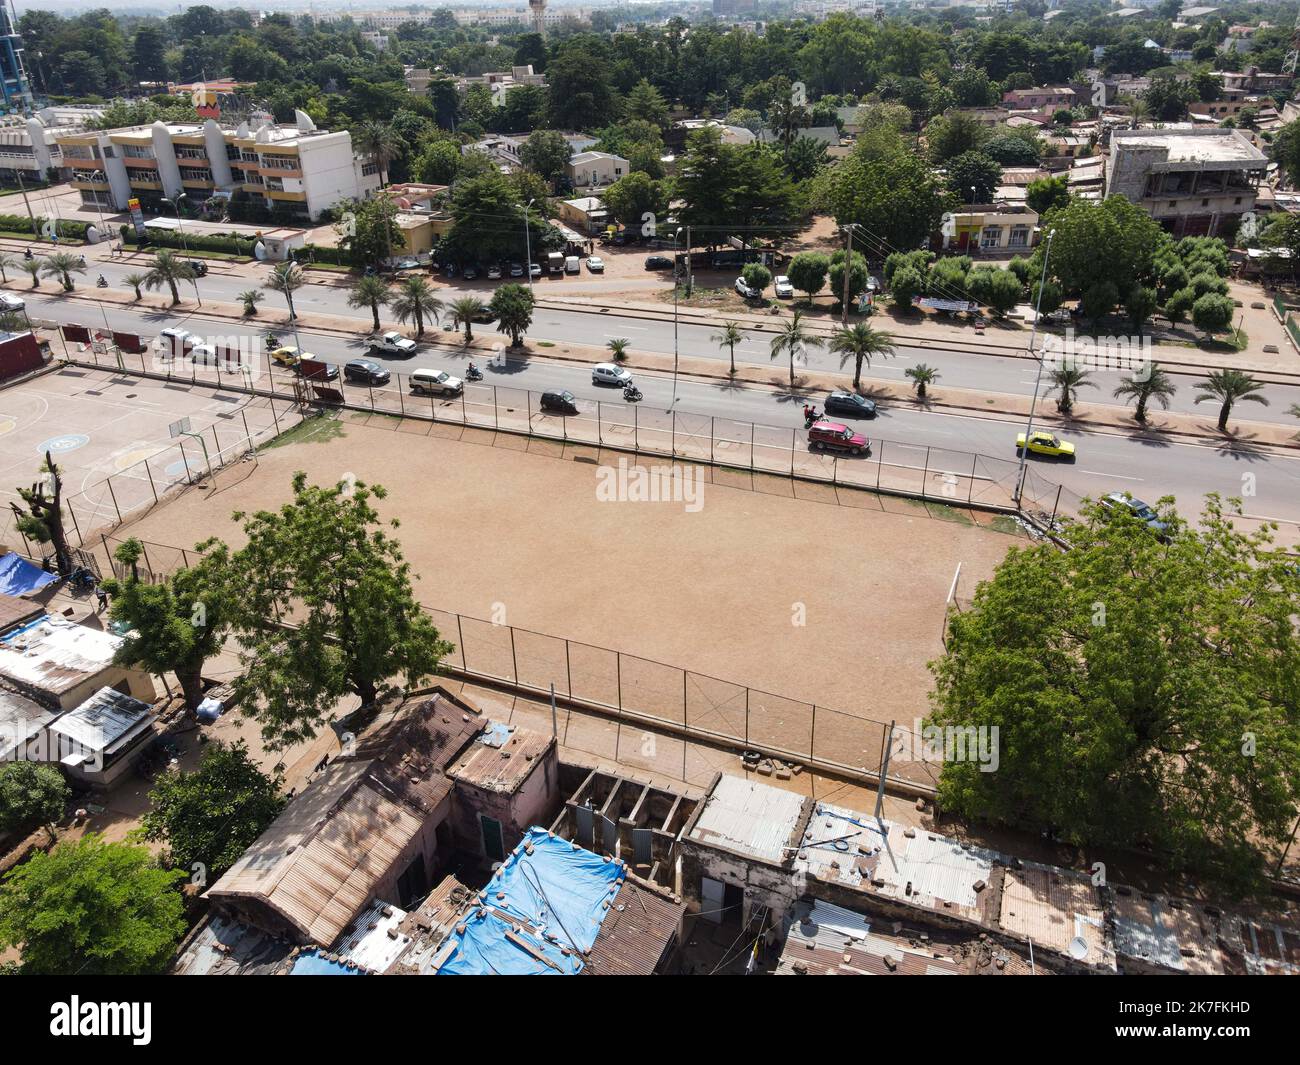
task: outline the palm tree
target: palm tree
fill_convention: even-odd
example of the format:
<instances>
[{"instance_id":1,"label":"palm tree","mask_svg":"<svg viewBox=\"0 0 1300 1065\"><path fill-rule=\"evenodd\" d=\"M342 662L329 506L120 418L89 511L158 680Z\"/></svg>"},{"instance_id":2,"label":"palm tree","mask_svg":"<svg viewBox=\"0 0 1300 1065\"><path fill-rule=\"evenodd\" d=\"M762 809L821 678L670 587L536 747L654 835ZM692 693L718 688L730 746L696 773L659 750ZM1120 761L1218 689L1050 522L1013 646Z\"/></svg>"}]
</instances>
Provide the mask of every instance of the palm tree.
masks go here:
<instances>
[{"instance_id":1,"label":"palm tree","mask_svg":"<svg viewBox=\"0 0 1300 1065\"><path fill-rule=\"evenodd\" d=\"M256 315L257 311L257 305L264 297L264 293L259 289L250 289L239 293L237 297L243 304L243 312L245 317L251 317Z\"/></svg>"},{"instance_id":2,"label":"palm tree","mask_svg":"<svg viewBox=\"0 0 1300 1065\"><path fill-rule=\"evenodd\" d=\"M86 273L86 266L82 264L80 257L66 252L54 252L47 256L42 264L41 271L45 276L58 279L61 283L64 291L69 292L73 291L75 287L72 278L72 273Z\"/></svg>"},{"instance_id":3,"label":"palm tree","mask_svg":"<svg viewBox=\"0 0 1300 1065\"><path fill-rule=\"evenodd\" d=\"M803 312L795 309L790 321L784 324L781 330L772 340L770 346L770 357L774 359L778 357L784 352L788 353L789 363L790 387L795 388L795 360L809 347L822 347L825 343L820 337L807 332L802 324Z\"/></svg>"},{"instance_id":4,"label":"palm tree","mask_svg":"<svg viewBox=\"0 0 1300 1065\"><path fill-rule=\"evenodd\" d=\"M444 303L435 296L433 289L424 277L416 275L405 278L399 285L391 303L394 314L403 323L413 319L416 324L417 338L423 336L425 319L429 317L436 321L445 308Z\"/></svg>"},{"instance_id":5,"label":"palm tree","mask_svg":"<svg viewBox=\"0 0 1300 1065\"><path fill-rule=\"evenodd\" d=\"M20 261L16 258L6 253L0 252L0 283L7 283L7 269L20 265Z\"/></svg>"},{"instance_id":6,"label":"palm tree","mask_svg":"<svg viewBox=\"0 0 1300 1065\"><path fill-rule=\"evenodd\" d=\"M33 258L31 259L24 259L21 264L23 269L28 272L32 280L32 288L38 288L40 283L39 279L43 268L43 264L41 260Z\"/></svg>"},{"instance_id":7,"label":"palm tree","mask_svg":"<svg viewBox=\"0 0 1300 1065\"><path fill-rule=\"evenodd\" d=\"M739 324L733 321L725 321L721 332L713 335L710 339L721 346L729 348L730 360L730 368L729 373L734 376L736 372L734 353L735 346L744 340L743 332Z\"/></svg>"},{"instance_id":8,"label":"palm tree","mask_svg":"<svg viewBox=\"0 0 1300 1065\"><path fill-rule=\"evenodd\" d=\"M289 309L289 320L293 322L297 317L293 301L293 293L307 283L304 271L297 263L290 261L278 264L267 277L265 286L284 295Z\"/></svg>"},{"instance_id":9,"label":"palm tree","mask_svg":"<svg viewBox=\"0 0 1300 1065\"><path fill-rule=\"evenodd\" d=\"M387 169L390 162L401 153L403 146L401 138L390 125L376 120L366 120L354 129L352 136L354 145L361 154L371 156L379 166L382 186L387 184Z\"/></svg>"},{"instance_id":10,"label":"palm tree","mask_svg":"<svg viewBox=\"0 0 1300 1065\"><path fill-rule=\"evenodd\" d=\"M627 350L630 345L630 340L626 338L613 338L608 341L606 347L611 351L613 359L616 363L620 363L628 359Z\"/></svg>"},{"instance_id":11,"label":"palm tree","mask_svg":"<svg viewBox=\"0 0 1300 1065\"><path fill-rule=\"evenodd\" d=\"M452 327L464 327L465 344L472 342L472 325L483 313L485 306L481 300L472 296L457 298L450 306Z\"/></svg>"},{"instance_id":12,"label":"palm tree","mask_svg":"<svg viewBox=\"0 0 1300 1065\"><path fill-rule=\"evenodd\" d=\"M1217 424L1220 431L1226 431L1228 418L1235 403L1239 401L1252 401L1268 406L1268 399L1260 393L1265 385L1241 371L1233 369L1225 369L1212 372L1204 382L1198 383L1195 387L1201 394L1195 398L1196 404L1209 399L1222 402Z\"/></svg>"},{"instance_id":13,"label":"palm tree","mask_svg":"<svg viewBox=\"0 0 1300 1065\"><path fill-rule=\"evenodd\" d=\"M940 376L938 370L923 363L921 363L904 371L906 377L910 378L916 391L918 398L925 398L927 385L933 384Z\"/></svg>"},{"instance_id":14,"label":"palm tree","mask_svg":"<svg viewBox=\"0 0 1300 1065\"><path fill-rule=\"evenodd\" d=\"M1088 371L1072 366L1065 366L1051 370L1050 378L1052 385L1044 395L1049 396L1056 392L1058 398L1056 404L1058 412L1067 415L1071 413L1080 388L1085 387L1096 387L1095 383L1088 380L1089 375Z\"/></svg>"},{"instance_id":15,"label":"palm tree","mask_svg":"<svg viewBox=\"0 0 1300 1065\"><path fill-rule=\"evenodd\" d=\"M363 276L352 286L348 296L348 306L355 308L368 307L372 310L374 332L378 334L381 330L379 307L388 305L392 299L392 291L388 283L377 275Z\"/></svg>"},{"instance_id":16,"label":"palm tree","mask_svg":"<svg viewBox=\"0 0 1300 1065\"><path fill-rule=\"evenodd\" d=\"M842 328L834 333L828 346L831 353L839 355L841 368L849 358L854 359L855 365L853 388L858 389L861 383L861 374L864 362L869 368L872 355L890 356L894 354L893 337L886 332L877 330L865 323L859 322L848 328Z\"/></svg>"},{"instance_id":17,"label":"palm tree","mask_svg":"<svg viewBox=\"0 0 1300 1065\"><path fill-rule=\"evenodd\" d=\"M123 281L133 288L135 301L139 301L142 297L142 287L147 283L148 277L147 273L137 272L133 272L124 276Z\"/></svg>"},{"instance_id":18,"label":"palm tree","mask_svg":"<svg viewBox=\"0 0 1300 1065\"><path fill-rule=\"evenodd\" d=\"M1122 379L1121 384L1114 390L1113 397L1136 400L1134 415L1136 421L1140 424L1146 425L1147 404L1153 399L1164 409L1169 408L1171 398L1176 392L1176 387L1169 375L1152 361L1145 376L1138 378L1127 376Z\"/></svg>"},{"instance_id":19,"label":"palm tree","mask_svg":"<svg viewBox=\"0 0 1300 1065\"><path fill-rule=\"evenodd\" d=\"M152 291L167 285L170 289L173 305L179 302L178 281L192 280L195 275L192 268L177 257L174 251L163 249L155 253L155 258L145 277L145 287Z\"/></svg>"}]
</instances>

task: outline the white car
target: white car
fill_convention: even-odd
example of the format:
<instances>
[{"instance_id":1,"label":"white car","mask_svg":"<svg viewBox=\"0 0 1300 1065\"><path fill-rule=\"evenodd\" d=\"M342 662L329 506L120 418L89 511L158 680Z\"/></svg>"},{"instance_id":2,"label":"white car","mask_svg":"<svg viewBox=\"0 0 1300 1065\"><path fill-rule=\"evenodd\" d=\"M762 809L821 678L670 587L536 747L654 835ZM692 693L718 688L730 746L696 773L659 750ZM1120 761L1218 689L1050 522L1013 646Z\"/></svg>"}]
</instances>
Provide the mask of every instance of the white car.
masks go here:
<instances>
[{"instance_id":1,"label":"white car","mask_svg":"<svg viewBox=\"0 0 1300 1065\"><path fill-rule=\"evenodd\" d=\"M7 312L22 312L25 308L25 300L10 293L0 293L0 311Z\"/></svg>"},{"instance_id":2,"label":"white car","mask_svg":"<svg viewBox=\"0 0 1300 1065\"><path fill-rule=\"evenodd\" d=\"M603 273L605 265L602 258L596 256L591 256L587 258L586 263L589 272L598 273Z\"/></svg>"},{"instance_id":3,"label":"white car","mask_svg":"<svg viewBox=\"0 0 1300 1065\"><path fill-rule=\"evenodd\" d=\"M600 385L613 385L625 387L633 382L632 374L624 368L612 363L603 363L592 366L592 383Z\"/></svg>"},{"instance_id":4,"label":"white car","mask_svg":"<svg viewBox=\"0 0 1300 1065\"><path fill-rule=\"evenodd\" d=\"M371 339L369 345L371 351L401 357L410 357L416 353L417 347L415 342L395 331L390 331Z\"/></svg>"},{"instance_id":5,"label":"white car","mask_svg":"<svg viewBox=\"0 0 1300 1065\"><path fill-rule=\"evenodd\" d=\"M440 370L419 369L412 372L410 376L410 391L417 394L448 394L455 395L461 393L463 389L463 380Z\"/></svg>"},{"instance_id":6,"label":"white car","mask_svg":"<svg viewBox=\"0 0 1300 1065\"><path fill-rule=\"evenodd\" d=\"M774 287L775 295L779 298L794 298L794 289L787 275L778 275L774 281Z\"/></svg>"},{"instance_id":7,"label":"white car","mask_svg":"<svg viewBox=\"0 0 1300 1065\"><path fill-rule=\"evenodd\" d=\"M489 280L499 280L502 276L502 270L499 264L491 264L487 270L487 276Z\"/></svg>"},{"instance_id":8,"label":"white car","mask_svg":"<svg viewBox=\"0 0 1300 1065\"><path fill-rule=\"evenodd\" d=\"M541 265L538 263L534 262L529 264L528 271L530 278L536 278L541 276L543 271Z\"/></svg>"},{"instance_id":9,"label":"white car","mask_svg":"<svg viewBox=\"0 0 1300 1065\"><path fill-rule=\"evenodd\" d=\"M735 282L735 291L745 299L757 299L761 295L760 291L748 285L745 281L743 277L738 277Z\"/></svg>"},{"instance_id":10,"label":"white car","mask_svg":"<svg viewBox=\"0 0 1300 1065\"><path fill-rule=\"evenodd\" d=\"M160 331L157 344L161 351L164 358L175 358L183 355L198 344L198 338L186 330L178 327L167 327Z\"/></svg>"}]
</instances>

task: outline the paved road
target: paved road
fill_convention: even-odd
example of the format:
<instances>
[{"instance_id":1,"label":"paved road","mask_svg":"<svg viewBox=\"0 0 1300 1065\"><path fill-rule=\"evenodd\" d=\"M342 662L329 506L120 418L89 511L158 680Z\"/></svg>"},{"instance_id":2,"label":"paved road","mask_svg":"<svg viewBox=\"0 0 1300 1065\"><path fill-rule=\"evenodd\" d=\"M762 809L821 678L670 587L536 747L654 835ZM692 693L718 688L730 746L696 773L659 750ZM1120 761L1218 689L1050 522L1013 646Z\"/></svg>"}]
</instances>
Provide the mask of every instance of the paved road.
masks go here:
<instances>
[{"instance_id":1,"label":"paved road","mask_svg":"<svg viewBox=\"0 0 1300 1065\"><path fill-rule=\"evenodd\" d=\"M1043 476L1078 494L1096 495L1121 488L1150 500L1173 494L1186 508L1198 504L1206 491L1217 491L1226 496L1246 495L1246 513L1290 522L1288 541L1300 533L1300 458L1248 447L1229 448L1213 443L1153 441L1119 430L1062 433L1076 444L1079 459L1071 465L1031 459ZM958 472L969 471L969 461L954 453L978 453L1011 459L1018 424L997 416L927 411L882 405L879 416L860 427L871 439L914 448L918 469L925 461L925 446L946 450L932 456L932 465ZM737 386L718 380L684 378L678 381L676 411L798 429L802 426L802 401L778 390ZM485 385L538 391L567 387L580 399L624 406L619 391L592 385L587 368L553 361L513 361L504 369L488 368ZM147 333L179 320L171 314L142 312L105 303L100 312L82 302L73 318L84 323ZM340 363L366 354L362 341L301 330L299 344L328 360ZM468 357L462 350L427 347L410 360L380 360L397 372L431 366L462 374ZM666 411L672 404L673 385L670 375L640 373L637 378L645 394L642 410ZM196 333L230 334L231 322L182 316L180 322ZM31 300L33 313L52 313L59 300L35 294ZM450 331L439 334L451 343Z\"/></svg>"},{"instance_id":2,"label":"paved road","mask_svg":"<svg viewBox=\"0 0 1300 1065\"><path fill-rule=\"evenodd\" d=\"M1033 392L1035 364L1026 359L947 350L901 346L893 359L875 360L864 376L868 382L905 384L904 370L920 360L939 369L940 386L1029 396ZM630 340L632 349L670 355L674 350L674 322L577 310L568 311L549 308L539 309L528 335L534 339L599 345L618 336ZM1300 386L1269 385L1263 393L1269 404L1243 403L1237 409L1241 418L1262 422L1300 426L1287 410L1300 401ZM347 307L345 287L312 283L294 295L299 313L317 312L368 319L368 312ZM677 329L677 350L684 355L727 361L729 354L712 339L718 327L680 322ZM246 274L226 273L226 264L216 264L208 276L198 281L200 296L230 302L253 284ZM1218 413L1214 402L1195 403L1197 377L1179 374L1175 378L1178 388L1169 410L1180 413L1195 413L1212 420ZM746 329L747 340L735 349L738 362L772 366L779 372L786 364L785 357L774 362L770 357L770 334ZM1118 372L1095 372L1091 378L1097 387L1082 389L1081 400L1084 404L1117 404L1112 393L1123 375ZM469 293L487 300L497 282L478 282L451 286L438 279L439 295L447 301ZM542 278L534 286L539 298L561 294L592 295L584 290L603 283L585 281L564 281L563 288ZM102 262L102 271L113 287L126 289L120 279L141 266ZM813 348L806 356L809 369L834 370L840 367L839 358ZM277 305L283 298L272 292L265 292L267 306ZM641 284L654 288L663 284L649 279ZM90 279L98 272L92 262Z\"/></svg>"}]
</instances>

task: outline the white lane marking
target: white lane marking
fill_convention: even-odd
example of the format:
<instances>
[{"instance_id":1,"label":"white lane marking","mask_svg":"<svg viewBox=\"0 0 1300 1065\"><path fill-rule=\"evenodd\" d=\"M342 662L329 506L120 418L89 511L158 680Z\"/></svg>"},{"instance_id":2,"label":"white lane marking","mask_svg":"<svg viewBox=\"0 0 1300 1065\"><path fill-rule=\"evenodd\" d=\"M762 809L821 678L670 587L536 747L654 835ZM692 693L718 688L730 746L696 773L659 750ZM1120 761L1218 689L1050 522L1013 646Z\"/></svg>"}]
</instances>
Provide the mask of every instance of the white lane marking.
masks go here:
<instances>
[{"instance_id":1,"label":"white lane marking","mask_svg":"<svg viewBox=\"0 0 1300 1065\"><path fill-rule=\"evenodd\" d=\"M1104 476L1109 478L1140 482L1145 480L1144 478L1121 475L1114 474L1106 471L1078 470L1077 472L1084 474L1100 476Z\"/></svg>"}]
</instances>

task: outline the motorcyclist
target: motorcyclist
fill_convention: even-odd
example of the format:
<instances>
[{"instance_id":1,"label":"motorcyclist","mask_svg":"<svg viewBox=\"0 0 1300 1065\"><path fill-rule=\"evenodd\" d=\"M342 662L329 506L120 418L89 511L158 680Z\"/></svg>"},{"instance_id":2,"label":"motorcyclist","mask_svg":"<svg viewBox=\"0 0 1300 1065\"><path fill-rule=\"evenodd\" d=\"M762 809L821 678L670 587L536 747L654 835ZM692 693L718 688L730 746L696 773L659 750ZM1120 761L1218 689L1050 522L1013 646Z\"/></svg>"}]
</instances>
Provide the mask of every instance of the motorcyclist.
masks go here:
<instances>
[{"instance_id":1,"label":"motorcyclist","mask_svg":"<svg viewBox=\"0 0 1300 1065\"><path fill-rule=\"evenodd\" d=\"M28 248L24 250L24 259L29 261L33 258L32 249Z\"/></svg>"},{"instance_id":2,"label":"motorcyclist","mask_svg":"<svg viewBox=\"0 0 1300 1065\"><path fill-rule=\"evenodd\" d=\"M106 287L108 284L104 274L103 276L102 272L97 279L97 286L101 288Z\"/></svg>"},{"instance_id":3,"label":"motorcyclist","mask_svg":"<svg viewBox=\"0 0 1300 1065\"><path fill-rule=\"evenodd\" d=\"M472 360L468 363L467 372L467 376L472 379L479 377L481 373Z\"/></svg>"},{"instance_id":4,"label":"motorcyclist","mask_svg":"<svg viewBox=\"0 0 1300 1065\"><path fill-rule=\"evenodd\" d=\"M79 265L85 268L86 264L86 258L83 253L79 258Z\"/></svg>"}]
</instances>

